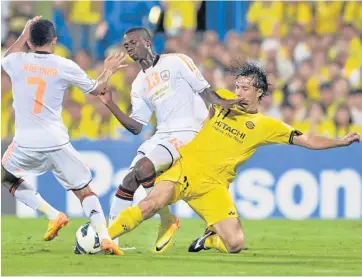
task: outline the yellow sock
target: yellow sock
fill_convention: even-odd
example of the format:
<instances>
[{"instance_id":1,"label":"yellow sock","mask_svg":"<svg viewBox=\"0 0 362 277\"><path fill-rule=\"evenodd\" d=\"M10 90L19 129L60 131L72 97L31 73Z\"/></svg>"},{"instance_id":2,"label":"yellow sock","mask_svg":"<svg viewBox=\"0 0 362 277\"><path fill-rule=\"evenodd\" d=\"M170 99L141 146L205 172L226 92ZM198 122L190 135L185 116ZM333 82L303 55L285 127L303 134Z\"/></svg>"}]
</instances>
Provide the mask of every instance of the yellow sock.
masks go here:
<instances>
[{"instance_id":1,"label":"yellow sock","mask_svg":"<svg viewBox=\"0 0 362 277\"><path fill-rule=\"evenodd\" d=\"M144 221L141 210L138 206L133 206L135 207L130 207L124 210L120 213L117 216L114 222L108 228L108 232L111 238L113 239L128 232L132 230Z\"/></svg>"},{"instance_id":2,"label":"yellow sock","mask_svg":"<svg viewBox=\"0 0 362 277\"><path fill-rule=\"evenodd\" d=\"M223 253L228 253L228 251L226 247L219 236L216 234L209 237L205 240L205 247L208 248L213 248L218 250Z\"/></svg>"}]
</instances>

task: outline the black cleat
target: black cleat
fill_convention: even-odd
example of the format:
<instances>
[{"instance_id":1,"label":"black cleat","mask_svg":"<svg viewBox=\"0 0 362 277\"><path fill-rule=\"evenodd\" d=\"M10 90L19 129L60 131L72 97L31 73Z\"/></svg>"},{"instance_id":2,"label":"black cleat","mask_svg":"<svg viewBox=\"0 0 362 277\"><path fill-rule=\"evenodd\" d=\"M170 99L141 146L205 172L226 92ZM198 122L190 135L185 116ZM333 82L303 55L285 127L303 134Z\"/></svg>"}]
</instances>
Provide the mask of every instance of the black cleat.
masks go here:
<instances>
[{"instance_id":1,"label":"black cleat","mask_svg":"<svg viewBox=\"0 0 362 277\"><path fill-rule=\"evenodd\" d=\"M188 252L198 252L202 250L209 250L209 248L207 248L204 246L205 242L206 239L211 236L217 233L211 231L208 229L207 228L203 236L193 241L189 247Z\"/></svg>"}]
</instances>

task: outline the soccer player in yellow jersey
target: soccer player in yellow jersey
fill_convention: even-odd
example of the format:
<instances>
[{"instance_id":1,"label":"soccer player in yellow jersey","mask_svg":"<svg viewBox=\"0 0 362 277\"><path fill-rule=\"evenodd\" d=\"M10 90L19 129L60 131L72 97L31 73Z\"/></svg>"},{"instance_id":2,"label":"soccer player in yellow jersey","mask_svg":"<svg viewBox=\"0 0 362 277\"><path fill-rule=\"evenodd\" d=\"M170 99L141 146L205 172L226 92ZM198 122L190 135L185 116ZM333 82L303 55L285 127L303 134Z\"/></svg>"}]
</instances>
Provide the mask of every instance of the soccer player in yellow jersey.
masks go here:
<instances>
[{"instance_id":1,"label":"soccer player in yellow jersey","mask_svg":"<svg viewBox=\"0 0 362 277\"><path fill-rule=\"evenodd\" d=\"M181 159L169 170L157 178L155 187L151 193L142 201L137 206L131 207L121 212L108 230L111 237L115 238L131 230L147 219L156 214L159 209L183 199L206 222L208 227L204 235L193 242L189 248L190 253L213 248L225 253L236 253L244 248L244 235L237 211L228 190L229 184L236 178L236 169L252 156L259 146L271 144L293 144L312 149L324 149L350 145L354 142L360 142L360 135L355 132L349 134L342 139L332 139L319 136L303 134L279 120L258 113L258 106L260 99L268 92L267 74L257 65L247 62L241 62L233 71L236 77L235 84L235 94L225 90L218 91L225 98L237 98L243 101L247 106L236 106L230 109L213 106L211 118L197 136L187 145L180 149Z\"/></svg>"}]
</instances>

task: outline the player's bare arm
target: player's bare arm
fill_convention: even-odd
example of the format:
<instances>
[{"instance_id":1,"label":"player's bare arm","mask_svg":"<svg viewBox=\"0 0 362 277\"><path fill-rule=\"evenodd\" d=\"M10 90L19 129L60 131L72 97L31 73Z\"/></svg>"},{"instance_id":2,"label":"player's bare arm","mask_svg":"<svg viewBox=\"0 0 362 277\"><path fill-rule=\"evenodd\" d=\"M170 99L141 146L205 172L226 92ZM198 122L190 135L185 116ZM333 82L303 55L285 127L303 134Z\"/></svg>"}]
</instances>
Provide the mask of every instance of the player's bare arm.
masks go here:
<instances>
[{"instance_id":1,"label":"player's bare arm","mask_svg":"<svg viewBox=\"0 0 362 277\"><path fill-rule=\"evenodd\" d=\"M22 33L13 45L11 45L4 55L4 57L8 56L10 54L18 52L26 52L26 45L29 40L30 36L30 28L32 24L42 18L40 17L42 16L37 16L32 19L27 21L27 22Z\"/></svg>"},{"instance_id":2,"label":"player's bare arm","mask_svg":"<svg viewBox=\"0 0 362 277\"><path fill-rule=\"evenodd\" d=\"M106 88L100 95L101 100L108 108L117 119L125 128L133 134L135 135L139 134L142 130L143 125L130 117L123 112L122 111L112 99L112 91Z\"/></svg>"},{"instance_id":3,"label":"player's bare arm","mask_svg":"<svg viewBox=\"0 0 362 277\"><path fill-rule=\"evenodd\" d=\"M129 33L124 36L123 44L127 52L132 59L139 64L142 69L145 70L150 67L154 62L157 56L152 52L151 45L151 41L146 34L142 31L139 32ZM142 130L143 125L130 117L121 111L117 105L112 101L112 96L110 91L106 89L101 93L100 97L102 101L108 108L121 124L130 132L135 135L139 134Z\"/></svg>"},{"instance_id":4,"label":"player's bare arm","mask_svg":"<svg viewBox=\"0 0 362 277\"><path fill-rule=\"evenodd\" d=\"M123 52L118 52L120 53L111 54L108 56L104 62L104 69L103 71L97 79L98 83L97 87L90 93L93 95L100 95L105 89L111 76L121 69L122 68L127 67L127 64L125 64L127 57Z\"/></svg>"},{"instance_id":5,"label":"player's bare arm","mask_svg":"<svg viewBox=\"0 0 362 277\"><path fill-rule=\"evenodd\" d=\"M210 88L206 88L202 93L201 91L200 95L207 103L219 105L227 109L231 108L235 105L238 105L242 107L247 104L246 103L244 98L240 99L225 99L221 97L213 90L209 87Z\"/></svg>"},{"instance_id":6,"label":"player's bare arm","mask_svg":"<svg viewBox=\"0 0 362 277\"><path fill-rule=\"evenodd\" d=\"M304 134L299 136L294 136L293 140L293 144L301 146L309 149L313 149L317 150L333 148L339 147L348 146L355 142L360 142L361 137L359 133L355 132L351 132L341 139L330 138L308 134Z\"/></svg>"}]
</instances>

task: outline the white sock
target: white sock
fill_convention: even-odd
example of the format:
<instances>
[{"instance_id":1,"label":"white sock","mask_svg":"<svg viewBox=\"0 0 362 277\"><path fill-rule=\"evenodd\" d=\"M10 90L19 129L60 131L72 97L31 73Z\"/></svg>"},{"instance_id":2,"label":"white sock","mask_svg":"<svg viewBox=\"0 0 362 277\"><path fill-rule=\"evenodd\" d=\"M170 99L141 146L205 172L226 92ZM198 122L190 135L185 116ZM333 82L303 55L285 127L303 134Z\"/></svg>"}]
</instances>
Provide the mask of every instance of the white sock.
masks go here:
<instances>
[{"instance_id":1,"label":"white sock","mask_svg":"<svg viewBox=\"0 0 362 277\"><path fill-rule=\"evenodd\" d=\"M25 180L19 184L16 189L14 193L14 196L20 201L34 210L37 210L45 215L50 220L54 220L60 212L57 210L44 200L38 192L28 183Z\"/></svg>"},{"instance_id":2,"label":"white sock","mask_svg":"<svg viewBox=\"0 0 362 277\"><path fill-rule=\"evenodd\" d=\"M106 221L101 205L97 196L95 195L92 195L85 197L82 202L83 209L87 217L89 217L91 221L92 226L98 234L101 242L104 239L110 239L110 237L107 230Z\"/></svg>"},{"instance_id":3,"label":"white sock","mask_svg":"<svg viewBox=\"0 0 362 277\"><path fill-rule=\"evenodd\" d=\"M169 223L167 222L174 221L174 217L172 213L170 211L169 206L167 206L163 208L157 213L160 215L161 226L162 225ZM147 195L152 191L153 187L153 186L145 188L144 188L147 194Z\"/></svg>"},{"instance_id":4,"label":"white sock","mask_svg":"<svg viewBox=\"0 0 362 277\"><path fill-rule=\"evenodd\" d=\"M145 192L146 190L147 195L153 190L153 186L149 187L145 188L144 186Z\"/></svg>"},{"instance_id":5,"label":"white sock","mask_svg":"<svg viewBox=\"0 0 362 277\"><path fill-rule=\"evenodd\" d=\"M109 219L108 226L109 226L114 222L116 218L119 213L132 205L133 201L133 199L128 200L122 199L116 196L114 196L111 207L109 215ZM119 245L119 238L115 238L113 241L118 245Z\"/></svg>"}]
</instances>

